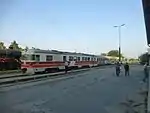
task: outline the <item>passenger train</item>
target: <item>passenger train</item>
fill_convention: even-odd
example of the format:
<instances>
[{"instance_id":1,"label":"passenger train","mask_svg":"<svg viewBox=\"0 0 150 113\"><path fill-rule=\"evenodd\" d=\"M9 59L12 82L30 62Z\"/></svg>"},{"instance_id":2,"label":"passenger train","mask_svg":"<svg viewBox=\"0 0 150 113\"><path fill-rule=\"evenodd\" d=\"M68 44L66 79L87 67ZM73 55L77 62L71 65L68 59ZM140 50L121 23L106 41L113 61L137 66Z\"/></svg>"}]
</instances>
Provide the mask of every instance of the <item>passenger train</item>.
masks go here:
<instances>
[{"instance_id":1,"label":"passenger train","mask_svg":"<svg viewBox=\"0 0 150 113\"><path fill-rule=\"evenodd\" d=\"M80 53L70 52L65 52L53 50L46 50L34 49L30 49L25 52L22 53L22 57L21 59L22 63L21 68L24 73L33 74L40 72L42 72L47 73L47 72L63 70L65 69L65 63L66 61L69 62L68 65L69 69L81 68L86 67L91 67L100 65L104 65L108 63L109 60L106 58L102 56L93 55L89 54Z\"/></svg>"}]
</instances>

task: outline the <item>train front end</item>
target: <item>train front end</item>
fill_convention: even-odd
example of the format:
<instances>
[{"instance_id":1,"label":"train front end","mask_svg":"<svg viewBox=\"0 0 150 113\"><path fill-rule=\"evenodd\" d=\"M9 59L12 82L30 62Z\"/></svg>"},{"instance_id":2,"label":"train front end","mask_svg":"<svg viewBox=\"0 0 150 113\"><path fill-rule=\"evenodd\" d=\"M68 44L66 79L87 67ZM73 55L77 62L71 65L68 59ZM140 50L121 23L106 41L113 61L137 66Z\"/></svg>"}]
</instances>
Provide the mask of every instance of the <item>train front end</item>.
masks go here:
<instances>
[{"instance_id":1,"label":"train front end","mask_svg":"<svg viewBox=\"0 0 150 113\"><path fill-rule=\"evenodd\" d=\"M32 60L32 56L33 56L31 52L27 51L23 52L22 51L21 63L22 61L21 65L21 69L24 75L25 74L32 74L30 75L34 74L34 67L33 69L32 65L34 62L34 60Z\"/></svg>"}]
</instances>

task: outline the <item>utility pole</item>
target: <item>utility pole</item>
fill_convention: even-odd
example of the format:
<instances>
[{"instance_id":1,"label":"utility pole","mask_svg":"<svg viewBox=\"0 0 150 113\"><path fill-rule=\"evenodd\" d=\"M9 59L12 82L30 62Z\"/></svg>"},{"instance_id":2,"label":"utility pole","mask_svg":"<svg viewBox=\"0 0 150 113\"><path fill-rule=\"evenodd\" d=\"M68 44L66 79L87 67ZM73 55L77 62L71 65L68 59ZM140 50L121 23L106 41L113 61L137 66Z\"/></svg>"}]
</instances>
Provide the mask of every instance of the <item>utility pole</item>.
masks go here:
<instances>
[{"instance_id":1,"label":"utility pole","mask_svg":"<svg viewBox=\"0 0 150 113\"><path fill-rule=\"evenodd\" d=\"M119 38L119 49L118 47L119 53L119 62L121 62L121 27L125 26L125 24L121 24L123 25L115 26L114 27L118 28Z\"/></svg>"}]
</instances>

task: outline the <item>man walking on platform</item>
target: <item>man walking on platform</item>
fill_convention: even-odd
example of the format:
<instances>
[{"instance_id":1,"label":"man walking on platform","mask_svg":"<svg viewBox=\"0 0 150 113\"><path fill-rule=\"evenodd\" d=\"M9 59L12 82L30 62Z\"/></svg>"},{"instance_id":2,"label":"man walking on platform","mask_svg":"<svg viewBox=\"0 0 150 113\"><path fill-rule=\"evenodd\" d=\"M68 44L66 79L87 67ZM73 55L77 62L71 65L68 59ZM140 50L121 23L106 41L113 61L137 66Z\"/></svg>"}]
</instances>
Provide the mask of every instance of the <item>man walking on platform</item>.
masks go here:
<instances>
[{"instance_id":1,"label":"man walking on platform","mask_svg":"<svg viewBox=\"0 0 150 113\"><path fill-rule=\"evenodd\" d=\"M65 73L69 72L68 71L68 65L69 65L68 61L65 61Z\"/></svg>"},{"instance_id":2,"label":"man walking on platform","mask_svg":"<svg viewBox=\"0 0 150 113\"><path fill-rule=\"evenodd\" d=\"M125 76L127 76L128 75L129 77L129 64L127 62L124 66L125 72Z\"/></svg>"},{"instance_id":3,"label":"man walking on platform","mask_svg":"<svg viewBox=\"0 0 150 113\"><path fill-rule=\"evenodd\" d=\"M120 63L118 61L116 64L116 76L118 76L119 77L121 69Z\"/></svg>"}]
</instances>

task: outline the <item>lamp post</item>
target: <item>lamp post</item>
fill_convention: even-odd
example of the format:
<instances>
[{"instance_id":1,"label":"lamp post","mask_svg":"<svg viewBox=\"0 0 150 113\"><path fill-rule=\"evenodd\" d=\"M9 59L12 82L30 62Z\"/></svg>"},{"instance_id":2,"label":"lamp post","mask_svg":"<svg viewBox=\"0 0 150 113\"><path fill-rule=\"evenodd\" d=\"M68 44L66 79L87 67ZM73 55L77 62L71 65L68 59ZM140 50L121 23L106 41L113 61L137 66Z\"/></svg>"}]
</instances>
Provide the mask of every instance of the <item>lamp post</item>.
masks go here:
<instances>
[{"instance_id":1,"label":"lamp post","mask_svg":"<svg viewBox=\"0 0 150 113\"><path fill-rule=\"evenodd\" d=\"M121 60L121 27L125 26L125 24L121 24L123 25L115 26L114 27L118 28L119 38L119 63Z\"/></svg>"}]
</instances>

